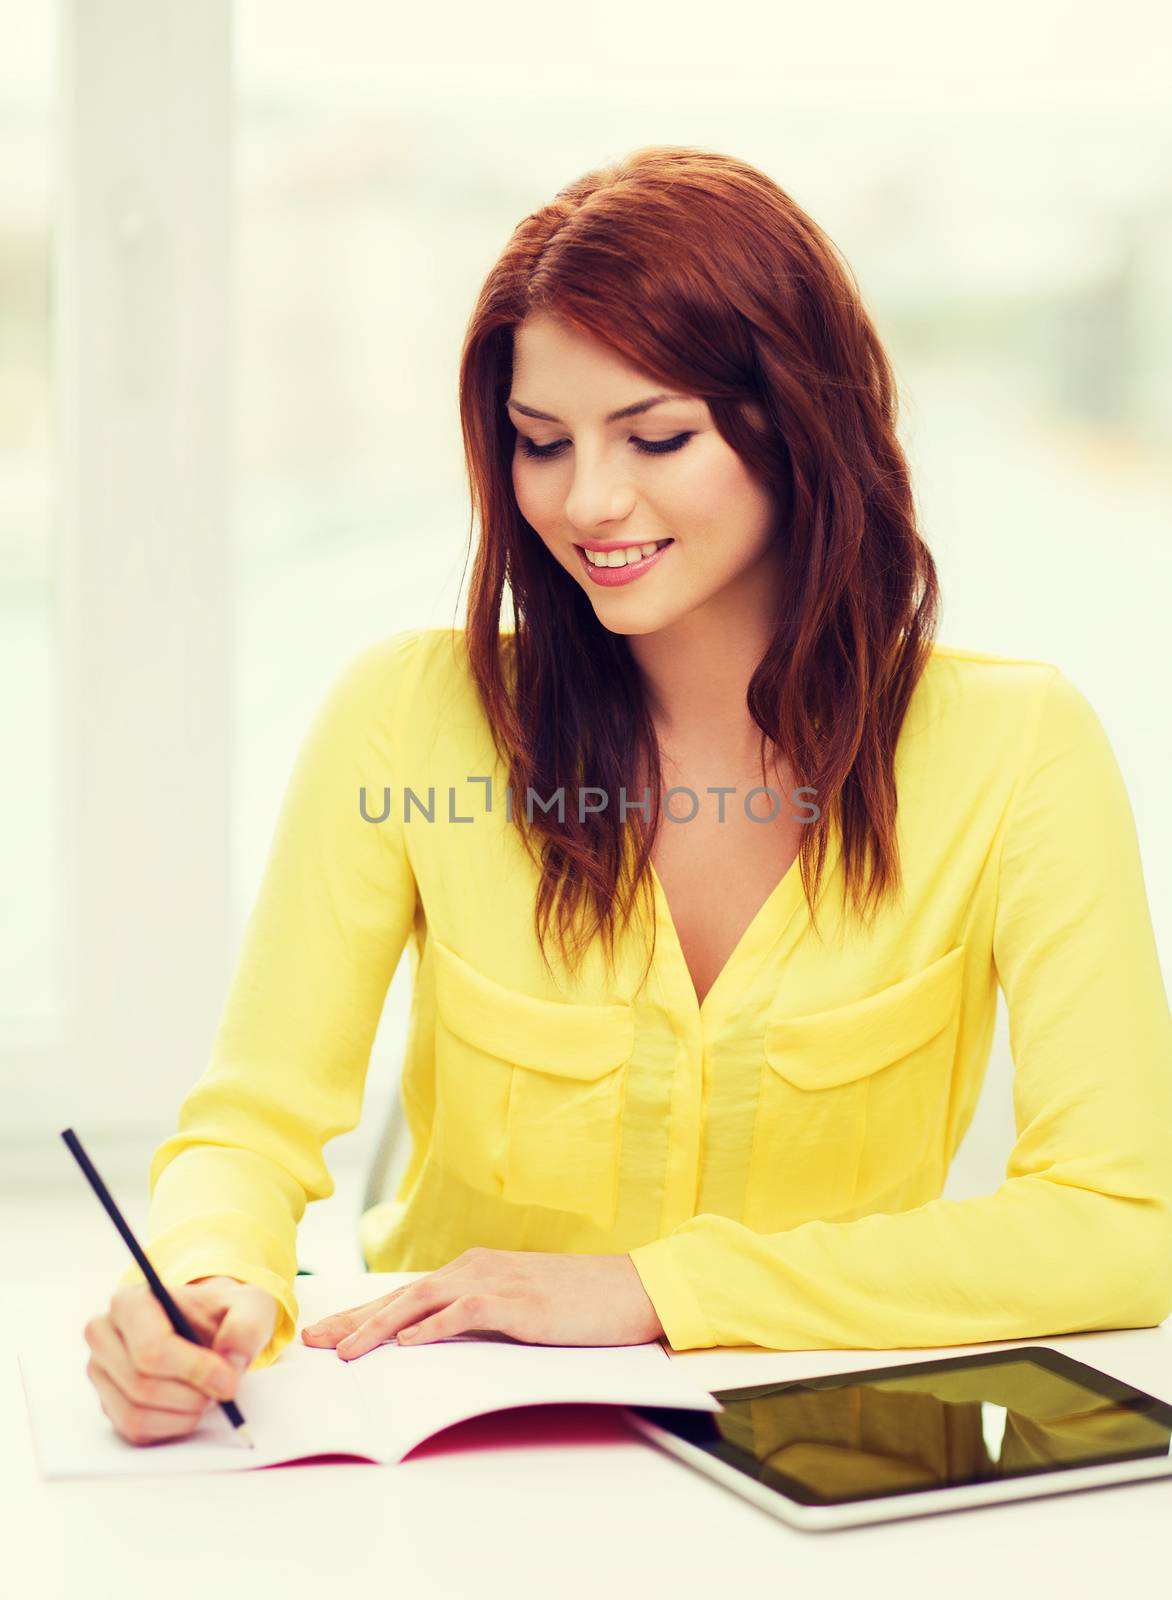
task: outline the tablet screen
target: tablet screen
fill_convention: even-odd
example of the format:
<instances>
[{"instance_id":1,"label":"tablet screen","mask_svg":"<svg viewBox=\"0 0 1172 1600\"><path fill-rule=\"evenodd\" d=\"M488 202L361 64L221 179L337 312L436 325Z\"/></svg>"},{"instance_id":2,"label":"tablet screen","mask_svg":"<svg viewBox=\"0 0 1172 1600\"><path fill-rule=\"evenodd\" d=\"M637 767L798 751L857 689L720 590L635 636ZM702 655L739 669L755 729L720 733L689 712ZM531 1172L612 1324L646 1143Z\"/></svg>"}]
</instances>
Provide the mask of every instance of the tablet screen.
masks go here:
<instances>
[{"instance_id":1,"label":"tablet screen","mask_svg":"<svg viewBox=\"0 0 1172 1600\"><path fill-rule=\"evenodd\" d=\"M725 1409L716 1415L641 1408L641 1414L738 1470L806 1505L832 1505L1167 1454L1172 1440L1172 1407L1132 1386L1049 1348L1030 1347L714 1392Z\"/></svg>"}]
</instances>

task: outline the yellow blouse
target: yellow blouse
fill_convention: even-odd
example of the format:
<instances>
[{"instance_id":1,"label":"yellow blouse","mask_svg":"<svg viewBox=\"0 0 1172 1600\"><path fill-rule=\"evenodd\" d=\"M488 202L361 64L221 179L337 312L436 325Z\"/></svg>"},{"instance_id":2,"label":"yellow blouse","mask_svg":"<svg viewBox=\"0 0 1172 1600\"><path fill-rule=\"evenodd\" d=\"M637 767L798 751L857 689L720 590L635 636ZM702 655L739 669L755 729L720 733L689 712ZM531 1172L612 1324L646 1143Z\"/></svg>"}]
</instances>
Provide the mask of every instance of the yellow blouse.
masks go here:
<instances>
[{"instance_id":1,"label":"yellow blouse","mask_svg":"<svg viewBox=\"0 0 1172 1600\"><path fill-rule=\"evenodd\" d=\"M532 924L537 872L506 813L503 775L467 664L462 630L420 628L358 650L337 676L302 742L207 1068L151 1162L151 1256L166 1282L224 1273L268 1288L283 1307L259 1366L276 1358L295 1330L296 1227L307 1203L334 1192L322 1146L358 1122L369 1055L388 985L407 946L415 983L401 1090L413 1151L396 1193L363 1215L359 1236L370 1270L432 1270L469 1247L630 1254L673 1348L752 1344L781 1349L925 1347L1159 1323L1172 1309L1172 1029L1127 792L1107 737L1091 705L1055 665L936 645L902 727L895 757L903 891L863 936L841 910L837 829L813 935L796 862L772 890L700 1006L656 876L657 951L645 984L646 934L636 919L620 937L617 980L594 949L578 973L543 968ZM939 1196L978 1099L993 1034L998 984L1009 1006L1017 1138L996 1191L956 1202Z\"/></svg>"}]
</instances>

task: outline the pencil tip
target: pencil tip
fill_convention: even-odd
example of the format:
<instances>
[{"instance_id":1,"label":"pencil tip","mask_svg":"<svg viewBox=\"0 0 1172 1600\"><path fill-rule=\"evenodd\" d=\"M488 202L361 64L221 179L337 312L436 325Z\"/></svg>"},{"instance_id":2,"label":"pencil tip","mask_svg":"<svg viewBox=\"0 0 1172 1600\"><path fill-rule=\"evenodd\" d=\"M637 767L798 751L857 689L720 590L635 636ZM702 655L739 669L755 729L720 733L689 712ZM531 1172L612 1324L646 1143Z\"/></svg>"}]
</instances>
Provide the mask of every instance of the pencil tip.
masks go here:
<instances>
[{"instance_id":1,"label":"pencil tip","mask_svg":"<svg viewBox=\"0 0 1172 1600\"><path fill-rule=\"evenodd\" d=\"M246 1424L241 1424L235 1431L236 1438L241 1441L250 1449L255 1449L255 1443L251 1434Z\"/></svg>"}]
</instances>

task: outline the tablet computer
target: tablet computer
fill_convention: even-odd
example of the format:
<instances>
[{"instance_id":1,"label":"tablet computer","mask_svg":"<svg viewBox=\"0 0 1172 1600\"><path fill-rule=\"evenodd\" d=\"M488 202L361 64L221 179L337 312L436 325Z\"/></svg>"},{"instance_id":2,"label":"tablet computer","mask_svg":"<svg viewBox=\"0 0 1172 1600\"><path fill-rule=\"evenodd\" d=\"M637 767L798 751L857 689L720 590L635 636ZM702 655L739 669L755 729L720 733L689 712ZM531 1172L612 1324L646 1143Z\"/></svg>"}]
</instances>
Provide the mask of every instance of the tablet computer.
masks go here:
<instances>
[{"instance_id":1,"label":"tablet computer","mask_svg":"<svg viewBox=\"0 0 1172 1600\"><path fill-rule=\"evenodd\" d=\"M715 1413L691 1413L659 1408L630 1408L631 1422L647 1438L780 1518L804 1529L822 1530L945 1512L1172 1475L1172 1405L1048 1346L1029 1346L712 1392L724 1409Z\"/></svg>"}]
</instances>

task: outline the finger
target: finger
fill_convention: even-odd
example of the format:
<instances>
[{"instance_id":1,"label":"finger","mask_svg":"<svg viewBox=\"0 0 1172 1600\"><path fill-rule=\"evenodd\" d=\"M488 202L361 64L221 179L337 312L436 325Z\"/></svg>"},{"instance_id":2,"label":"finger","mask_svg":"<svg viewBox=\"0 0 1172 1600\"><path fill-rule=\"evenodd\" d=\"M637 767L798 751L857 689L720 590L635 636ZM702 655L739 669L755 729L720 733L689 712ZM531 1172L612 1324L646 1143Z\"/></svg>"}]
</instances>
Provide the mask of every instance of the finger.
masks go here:
<instances>
[{"instance_id":1,"label":"finger","mask_svg":"<svg viewBox=\"0 0 1172 1600\"><path fill-rule=\"evenodd\" d=\"M461 1297L460 1283L437 1273L410 1285L401 1295L395 1295L336 1346L338 1355L347 1360L353 1359L386 1342L394 1340L400 1329L418 1322L422 1317L437 1311Z\"/></svg>"},{"instance_id":2,"label":"finger","mask_svg":"<svg viewBox=\"0 0 1172 1600\"><path fill-rule=\"evenodd\" d=\"M420 1284L434 1278L446 1275L468 1265L468 1259L472 1252L464 1252L462 1256L455 1258L440 1268L427 1275L362 1305L332 1314L302 1329L302 1340L307 1343L332 1347L355 1330L375 1312L390 1301L395 1300Z\"/></svg>"},{"instance_id":3,"label":"finger","mask_svg":"<svg viewBox=\"0 0 1172 1600\"><path fill-rule=\"evenodd\" d=\"M91 1364L86 1373L93 1379L91 1367L102 1373L116 1388L128 1404L147 1409L194 1415L200 1415L213 1398L226 1398L229 1391L227 1381L221 1390L201 1389L173 1379L152 1377L135 1370L123 1340L107 1317L95 1319L86 1329L86 1337L91 1353Z\"/></svg>"},{"instance_id":4,"label":"finger","mask_svg":"<svg viewBox=\"0 0 1172 1600\"><path fill-rule=\"evenodd\" d=\"M236 1280L217 1278L171 1287L171 1294L201 1343L210 1347L219 1324L226 1312L229 1301L226 1289L237 1287Z\"/></svg>"},{"instance_id":5,"label":"finger","mask_svg":"<svg viewBox=\"0 0 1172 1600\"><path fill-rule=\"evenodd\" d=\"M131 1364L138 1373L151 1377L176 1379L209 1393L226 1375L235 1383L235 1370L219 1355L176 1334L165 1312L146 1284L123 1287L111 1299L110 1319L126 1345Z\"/></svg>"},{"instance_id":6,"label":"finger","mask_svg":"<svg viewBox=\"0 0 1172 1600\"><path fill-rule=\"evenodd\" d=\"M185 1436L195 1430L201 1413L189 1414L144 1408L133 1404L116 1386L105 1372L91 1361L91 1379L97 1392L101 1408L118 1433L132 1444L145 1445Z\"/></svg>"},{"instance_id":7,"label":"finger","mask_svg":"<svg viewBox=\"0 0 1172 1600\"><path fill-rule=\"evenodd\" d=\"M516 1323L516 1304L503 1297L470 1293L462 1296L440 1311L400 1330L397 1336L400 1343L421 1344L439 1341L469 1331L494 1331L513 1336Z\"/></svg>"},{"instance_id":8,"label":"finger","mask_svg":"<svg viewBox=\"0 0 1172 1600\"><path fill-rule=\"evenodd\" d=\"M385 1304L403 1293L411 1285L406 1285L390 1293L360 1305L333 1313L302 1329L302 1337L305 1342L332 1347Z\"/></svg>"},{"instance_id":9,"label":"finger","mask_svg":"<svg viewBox=\"0 0 1172 1600\"><path fill-rule=\"evenodd\" d=\"M224 1358L238 1373L242 1373L268 1344L276 1322L277 1306L275 1299L266 1292L249 1286L242 1286L233 1294L215 1335L213 1347L216 1354Z\"/></svg>"}]
</instances>

